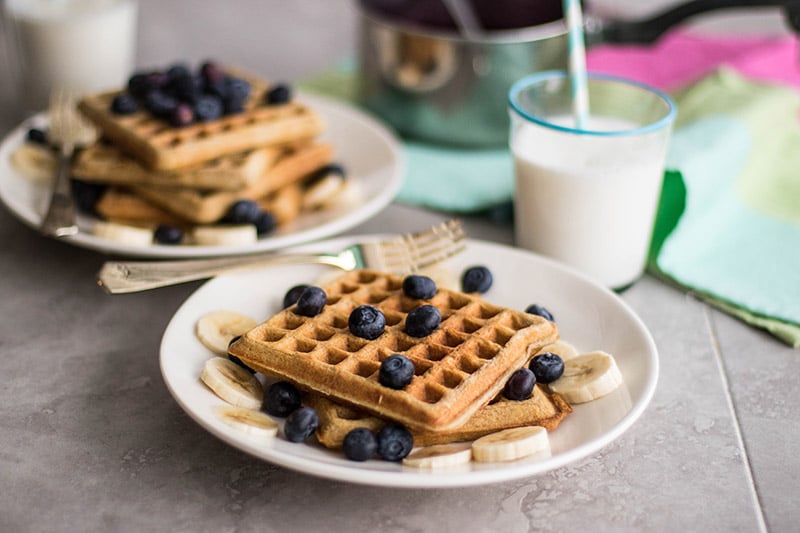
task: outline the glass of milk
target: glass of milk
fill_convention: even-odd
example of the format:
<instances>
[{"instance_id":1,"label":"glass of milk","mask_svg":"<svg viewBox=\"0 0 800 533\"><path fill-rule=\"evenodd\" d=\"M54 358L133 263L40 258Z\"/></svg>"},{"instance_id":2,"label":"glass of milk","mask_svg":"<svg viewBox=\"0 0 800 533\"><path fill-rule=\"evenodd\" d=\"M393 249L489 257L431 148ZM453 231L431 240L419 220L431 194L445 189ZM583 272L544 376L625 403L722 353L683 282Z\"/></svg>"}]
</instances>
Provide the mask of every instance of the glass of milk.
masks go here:
<instances>
[{"instance_id":1,"label":"glass of milk","mask_svg":"<svg viewBox=\"0 0 800 533\"><path fill-rule=\"evenodd\" d=\"M612 289L623 289L636 281L644 270L663 178L665 155L676 112L674 103L666 94L636 82L604 75L589 75L588 86L591 113L582 128L576 128L573 115L569 75L564 71L546 71L526 77L513 84L509 94L510 147L515 163L515 240L517 245L566 263Z\"/></svg>"},{"instance_id":2,"label":"glass of milk","mask_svg":"<svg viewBox=\"0 0 800 533\"><path fill-rule=\"evenodd\" d=\"M136 42L137 0L4 0L4 32L7 36L7 47L10 51L18 100L26 112L39 111L46 107L51 89L57 86L82 94L114 89L124 85L134 66Z\"/></svg>"}]
</instances>

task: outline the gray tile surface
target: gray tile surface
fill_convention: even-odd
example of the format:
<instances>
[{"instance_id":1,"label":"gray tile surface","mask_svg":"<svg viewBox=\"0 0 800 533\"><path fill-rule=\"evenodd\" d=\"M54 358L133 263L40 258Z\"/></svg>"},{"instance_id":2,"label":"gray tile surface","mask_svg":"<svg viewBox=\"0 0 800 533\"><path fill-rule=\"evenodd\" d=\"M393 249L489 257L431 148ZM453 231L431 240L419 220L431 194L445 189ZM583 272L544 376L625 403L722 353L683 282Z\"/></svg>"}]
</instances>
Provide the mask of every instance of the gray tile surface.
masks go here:
<instances>
[{"instance_id":1,"label":"gray tile surface","mask_svg":"<svg viewBox=\"0 0 800 533\"><path fill-rule=\"evenodd\" d=\"M134 295L108 297L96 288L93 277L105 256L43 238L0 209L0 376L0 531L489 531L520 532L533 530L664 531L796 531L799 469L798 352L674 289L646 277L623 295L654 335L660 353L661 371L658 387L649 409L623 437L587 459L544 475L508 483L466 489L422 491L378 489L309 477L256 460L222 443L195 424L172 399L161 380L157 356L161 335L173 313L199 283ZM159 64L174 58L232 60L273 78L294 79L313 73L352 52L354 17L350 2L286 2L241 0L223 11L213 2L142 0L141 65ZM445 216L396 204L353 232L380 232L406 229L410 220L421 227ZM512 238L510 226L468 216L470 236L509 244ZM2 131L13 125L12 108L0 111Z\"/></svg>"}]
</instances>

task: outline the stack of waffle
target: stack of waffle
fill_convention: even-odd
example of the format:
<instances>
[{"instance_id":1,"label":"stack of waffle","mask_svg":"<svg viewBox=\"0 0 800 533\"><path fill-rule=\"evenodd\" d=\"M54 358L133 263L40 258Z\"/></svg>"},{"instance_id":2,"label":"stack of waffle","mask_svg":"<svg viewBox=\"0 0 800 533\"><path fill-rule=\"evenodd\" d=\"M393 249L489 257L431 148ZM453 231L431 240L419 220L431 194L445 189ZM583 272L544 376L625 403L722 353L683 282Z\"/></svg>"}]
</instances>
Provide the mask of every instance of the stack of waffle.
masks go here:
<instances>
[{"instance_id":1,"label":"stack of waffle","mask_svg":"<svg viewBox=\"0 0 800 533\"><path fill-rule=\"evenodd\" d=\"M250 367L266 375L292 382L305 392L305 401L319 413L320 425L317 436L321 443L330 447L339 447L347 432L360 426L376 430L388 422L402 424L412 431L417 445L469 440L504 429L529 425L539 425L553 430L571 409L563 399L538 386L529 400L512 402L498 397L511 374L525 365L534 354L557 339L559 334L554 323L537 316L490 304L477 296L440 288L432 299L424 301L440 310L442 320L438 330L425 337L412 337L405 332L406 316L422 302L404 295L401 277L370 271L362 270L349 273L324 288L328 301L321 313L313 317L300 316L290 306L247 333L229 347L229 352ZM386 329L376 340L367 340L353 335L348 329L348 318L353 309L365 303L377 307L386 318ZM395 353L401 353L414 363L415 375L405 388L398 390L381 385L378 378L381 361Z\"/></svg>"},{"instance_id":2,"label":"stack of waffle","mask_svg":"<svg viewBox=\"0 0 800 533\"><path fill-rule=\"evenodd\" d=\"M333 147L317 139L323 129L323 121L313 110L296 101L267 105L264 100L270 84L248 76L251 92L241 112L178 128L142 108L131 114L119 114L112 111L112 102L119 92L107 93L85 97L78 108L101 132L103 140L81 152L74 162L72 173L75 178L83 181L109 185L96 207L98 214L111 221L137 225L155 225L163 223L186 227L217 223L237 200L253 200L274 216L278 224L289 222L300 213L303 205L304 181L333 160Z\"/></svg>"}]
</instances>

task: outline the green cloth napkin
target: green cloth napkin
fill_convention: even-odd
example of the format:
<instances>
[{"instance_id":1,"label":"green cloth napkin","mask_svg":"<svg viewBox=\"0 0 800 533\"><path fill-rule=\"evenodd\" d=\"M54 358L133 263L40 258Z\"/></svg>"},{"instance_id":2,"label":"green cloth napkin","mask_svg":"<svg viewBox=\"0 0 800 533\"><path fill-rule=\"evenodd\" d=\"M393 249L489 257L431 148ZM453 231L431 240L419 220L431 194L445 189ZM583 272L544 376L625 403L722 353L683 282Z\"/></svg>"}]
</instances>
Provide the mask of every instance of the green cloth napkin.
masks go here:
<instances>
[{"instance_id":1,"label":"green cloth napkin","mask_svg":"<svg viewBox=\"0 0 800 533\"><path fill-rule=\"evenodd\" d=\"M682 286L691 289L714 305L754 326L763 328L794 347L800 347L800 121L800 94L791 88L751 81L728 69L722 68L674 96L679 112L666 167L680 171L666 173L650 263L651 271Z\"/></svg>"},{"instance_id":2,"label":"green cloth napkin","mask_svg":"<svg viewBox=\"0 0 800 533\"><path fill-rule=\"evenodd\" d=\"M800 108L800 96L791 88L748 81L733 71L722 68L674 96L679 112L670 146L665 179L649 262L649 270L663 279L690 290L722 310L767 331L794 347L800 347L800 126L797 119ZM405 141L403 145L407 164L407 173L397 201L453 212L477 212L508 204L513 196L513 162L507 150L463 150ZM303 89L351 101L356 100L355 78L352 68L338 68L301 85Z\"/></svg>"}]
</instances>

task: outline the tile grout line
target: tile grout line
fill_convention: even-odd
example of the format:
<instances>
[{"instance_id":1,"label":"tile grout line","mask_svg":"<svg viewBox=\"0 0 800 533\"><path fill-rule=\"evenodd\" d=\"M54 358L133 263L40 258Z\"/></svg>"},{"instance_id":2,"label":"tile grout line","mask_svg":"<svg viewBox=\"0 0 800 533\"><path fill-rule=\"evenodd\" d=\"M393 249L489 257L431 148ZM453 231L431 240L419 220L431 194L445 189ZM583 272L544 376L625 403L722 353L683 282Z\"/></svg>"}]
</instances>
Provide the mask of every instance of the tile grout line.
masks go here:
<instances>
[{"instance_id":1,"label":"tile grout line","mask_svg":"<svg viewBox=\"0 0 800 533\"><path fill-rule=\"evenodd\" d=\"M704 314L707 328L710 334L714 356L717 362L723 382L725 391L726 401L732 414L734 429L738 443L744 455L745 470L751 489L751 494L757 509L757 519L761 531L766 533L768 530L760 496L757 489L748 451L744 439L729 382L727 368L722 357L718 337L715 330L711 316L711 308L705 303Z\"/></svg>"}]
</instances>

